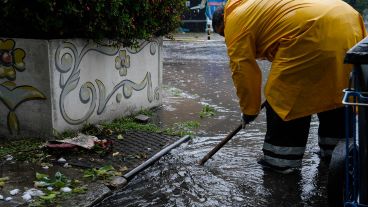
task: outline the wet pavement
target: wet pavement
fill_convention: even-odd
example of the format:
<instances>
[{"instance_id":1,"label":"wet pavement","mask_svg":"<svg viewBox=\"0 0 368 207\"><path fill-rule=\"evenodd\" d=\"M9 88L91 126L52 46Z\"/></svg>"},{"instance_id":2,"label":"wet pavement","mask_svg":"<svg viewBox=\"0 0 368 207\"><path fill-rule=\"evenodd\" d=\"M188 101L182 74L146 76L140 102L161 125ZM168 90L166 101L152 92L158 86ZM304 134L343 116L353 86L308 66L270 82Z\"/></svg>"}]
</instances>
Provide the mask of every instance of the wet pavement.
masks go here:
<instances>
[{"instance_id":1,"label":"wet pavement","mask_svg":"<svg viewBox=\"0 0 368 207\"><path fill-rule=\"evenodd\" d=\"M103 151L97 148L98 151L79 148L65 149L59 148L47 148L45 143L32 149L28 149L22 153L22 148L6 156L0 156L0 207L43 206L61 206L65 207L70 206L76 207L77 206L83 207L90 206L112 193L116 187L120 187L125 185L120 178L115 180L111 178L119 178L123 175L125 179L131 179L136 174L132 174L133 170L167 146L177 141L181 137L141 131L127 131L119 133L113 133L109 135L101 132L96 136L102 140L106 140L111 143L110 148ZM36 205L38 196L34 195L31 198L36 202L31 203L24 195L32 189L36 190L37 173L41 173L47 175L52 179L57 173L61 173L68 181L63 182L74 189L77 187L86 187L86 193L75 193L64 194L60 196L52 202L43 202ZM119 176L107 178L92 179L84 177L87 170L94 169L100 169L107 166L112 166L119 175ZM15 142L0 143L0 148L12 148L17 145L24 146L24 142L19 141ZM44 187L38 186L37 189L42 190L42 194L51 192ZM78 184L72 186L69 182L78 180ZM17 160L21 155L26 161ZM58 187L51 185L58 193ZM32 159L30 154L36 155ZM14 190L20 191L12 194ZM128 177L128 172L132 177Z\"/></svg>"},{"instance_id":2,"label":"wet pavement","mask_svg":"<svg viewBox=\"0 0 368 207\"><path fill-rule=\"evenodd\" d=\"M225 44L221 37L213 35L208 42L206 34L178 34L175 41L169 40L164 40L164 64L163 81L164 85L163 104L156 117L161 125L168 126L175 122L196 121L200 123L197 135L188 143L183 144L162 158L158 162L131 181L128 185L100 203L98 207L109 206L226 206L327 206L326 184L327 180L327 167L318 157L317 135L318 121L313 117L310 131L310 135L301 170L291 175L282 175L264 170L255 162L262 154L262 146L265 133L265 115L263 110L256 121L240 132L208 161L201 167L197 163L204 156L230 132L239 124L240 113L237 98L232 84ZM200 118L199 114L204 105L210 105L216 109L216 114L211 117ZM270 64L265 61L259 62L265 77Z\"/></svg>"}]
</instances>

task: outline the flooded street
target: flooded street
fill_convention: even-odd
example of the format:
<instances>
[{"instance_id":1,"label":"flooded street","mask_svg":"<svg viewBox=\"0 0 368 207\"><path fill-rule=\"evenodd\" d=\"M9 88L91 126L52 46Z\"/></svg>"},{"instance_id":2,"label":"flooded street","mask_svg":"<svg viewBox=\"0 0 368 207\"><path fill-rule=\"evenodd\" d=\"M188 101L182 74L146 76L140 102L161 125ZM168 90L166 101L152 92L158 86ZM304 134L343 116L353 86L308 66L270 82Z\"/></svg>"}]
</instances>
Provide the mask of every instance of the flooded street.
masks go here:
<instances>
[{"instance_id":1,"label":"flooded street","mask_svg":"<svg viewBox=\"0 0 368 207\"><path fill-rule=\"evenodd\" d=\"M240 112L231 77L225 43L221 37L215 36L214 40L208 41L200 37L181 40L179 36L176 41L164 40L163 59L163 105L158 114L159 120L163 126L169 126L174 123L192 121L197 121L201 125L197 133L190 142L183 144L163 157L151 167L141 173L124 188L103 202L98 206L178 206L182 207L191 206L294 206L327 206L326 184L327 180L327 166L318 158L317 133L318 123L316 117L312 119L310 135L301 170L291 175L283 175L263 170L257 163L257 159L262 155L262 146L266 127L264 110L254 122L241 131L209 160L202 167L197 163L230 132L240 124ZM215 116L200 118L199 114L204 105L210 105L216 109ZM265 61L259 63L265 75L270 64Z\"/></svg>"}]
</instances>

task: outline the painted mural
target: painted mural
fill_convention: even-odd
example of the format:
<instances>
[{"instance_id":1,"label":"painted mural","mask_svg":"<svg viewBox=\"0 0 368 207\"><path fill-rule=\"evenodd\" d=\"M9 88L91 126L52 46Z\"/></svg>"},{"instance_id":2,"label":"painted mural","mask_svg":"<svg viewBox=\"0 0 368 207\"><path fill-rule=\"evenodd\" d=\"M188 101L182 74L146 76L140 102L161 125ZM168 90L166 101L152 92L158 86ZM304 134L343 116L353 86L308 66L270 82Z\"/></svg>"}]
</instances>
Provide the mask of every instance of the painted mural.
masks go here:
<instances>
[{"instance_id":1,"label":"painted mural","mask_svg":"<svg viewBox=\"0 0 368 207\"><path fill-rule=\"evenodd\" d=\"M7 125L8 129L11 134L19 134L20 128L20 123L17 116L16 111L17 107L21 105L22 103L33 100L42 100L46 99L46 96L36 88L32 86L27 85L23 85L17 86L16 82L16 78L17 72L22 72L26 69L24 61L26 54L24 50L19 48L15 48L16 42L12 39L5 39L7 40L0 39L0 100L5 106L8 110L7 121Z\"/></svg>"},{"instance_id":2,"label":"painted mural","mask_svg":"<svg viewBox=\"0 0 368 207\"><path fill-rule=\"evenodd\" d=\"M142 41L138 48L124 48L100 45L91 41L87 43L79 50L77 46L72 41L66 41L57 48L55 58L55 67L60 74L59 85L61 91L59 99L59 110L64 120L71 125L78 125L87 121L95 112L99 115L105 111L107 104L115 96L116 103L123 103L122 98L127 99L131 98L134 92L139 92L146 89L147 93L147 99L150 103L154 100L159 100L159 86L153 89L150 71L146 72L143 78L140 82L134 82L127 77L131 68L130 61L131 56L139 53L144 47L150 46L150 55L155 55L159 43L155 41ZM114 57L115 67L110 71L104 68L100 69L109 72L113 72L120 76L121 80L109 91L102 80L96 79L93 81L88 81L83 83L79 83L81 78L81 63L86 55L92 51L110 57ZM79 101L83 104L88 104L86 112L77 118L73 117L67 112L66 107L67 102L66 98L70 93L79 88Z\"/></svg>"}]
</instances>

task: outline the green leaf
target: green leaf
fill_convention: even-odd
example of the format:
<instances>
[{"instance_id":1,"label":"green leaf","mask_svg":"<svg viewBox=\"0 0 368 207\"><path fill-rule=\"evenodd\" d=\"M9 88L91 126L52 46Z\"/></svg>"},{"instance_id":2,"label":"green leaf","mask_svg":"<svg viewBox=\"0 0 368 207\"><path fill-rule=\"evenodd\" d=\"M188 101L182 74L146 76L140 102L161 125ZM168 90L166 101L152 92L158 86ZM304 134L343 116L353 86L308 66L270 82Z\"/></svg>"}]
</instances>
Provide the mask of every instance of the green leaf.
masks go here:
<instances>
[{"instance_id":1,"label":"green leaf","mask_svg":"<svg viewBox=\"0 0 368 207\"><path fill-rule=\"evenodd\" d=\"M53 186L57 188L61 188L66 186L66 183L62 181L58 180L56 181L52 183L51 182L52 186Z\"/></svg>"},{"instance_id":2,"label":"green leaf","mask_svg":"<svg viewBox=\"0 0 368 207\"><path fill-rule=\"evenodd\" d=\"M94 180L98 178L100 178L105 179L110 177L116 174L117 171L115 170L113 166L109 165L105 166L104 166L98 169L95 168L93 169L86 170L83 177L86 178L92 178Z\"/></svg>"},{"instance_id":3,"label":"green leaf","mask_svg":"<svg viewBox=\"0 0 368 207\"><path fill-rule=\"evenodd\" d=\"M60 172L56 172L55 174L55 178L58 179L62 179L63 178L63 174Z\"/></svg>"},{"instance_id":4,"label":"green leaf","mask_svg":"<svg viewBox=\"0 0 368 207\"><path fill-rule=\"evenodd\" d=\"M48 175L46 174L44 174L36 172L36 179L39 180L49 180Z\"/></svg>"},{"instance_id":5,"label":"green leaf","mask_svg":"<svg viewBox=\"0 0 368 207\"><path fill-rule=\"evenodd\" d=\"M9 180L11 178L7 177L1 177L0 180L0 182L4 182Z\"/></svg>"},{"instance_id":6,"label":"green leaf","mask_svg":"<svg viewBox=\"0 0 368 207\"><path fill-rule=\"evenodd\" d=\"M83 193L86 193L87 191L87 187L83 186L81 187L77 187L72 190L73 193L81 193L79 194Z\"/></svg>"},{"instance_id":7,"label":"green leaf","mask_svg":"<svg viewBox=\"0 0 368 207\"><path fill-rule=\"evenodd\" d=\"M111 165L106 165L108 166L104 166L98 169L100 170L97 171L104 172L115 170L113 166Z\"/></svg>"},{"instance_id":8,"label":"green leaf","mask_svg":"<svg viewBox=\"0 0 368 207\"><path fill-rule=\"evenodd\" d=\"M94 180L96 176L96 174L94 170L92 169L88 169L90 170L86 170L84 173L83 177L86 178L92 178Z\"/></svg>"},{"instance_id":9,"label":"green leaf","mask_svg":"<svg viewBox=\"0 0 368 207\"><path fill-rule=\"evenodd\" d=\"M208 105L204 105L202 108L201 112L200 113L200 118L201 118L207 117L214 116L216 111L214 107Z\"/></svg>"},{"instance_id":10,"label":"green leaf","mask_svg":"<svg viewBox=\"0 0 368 207\"><path fill-rule=\"evenodd\" d=\"M44 200L50 201L54 199L55 199L57 194L55 193L50 193L50 194L42 196L39 197Z\"/></svg>"}]
</instances>

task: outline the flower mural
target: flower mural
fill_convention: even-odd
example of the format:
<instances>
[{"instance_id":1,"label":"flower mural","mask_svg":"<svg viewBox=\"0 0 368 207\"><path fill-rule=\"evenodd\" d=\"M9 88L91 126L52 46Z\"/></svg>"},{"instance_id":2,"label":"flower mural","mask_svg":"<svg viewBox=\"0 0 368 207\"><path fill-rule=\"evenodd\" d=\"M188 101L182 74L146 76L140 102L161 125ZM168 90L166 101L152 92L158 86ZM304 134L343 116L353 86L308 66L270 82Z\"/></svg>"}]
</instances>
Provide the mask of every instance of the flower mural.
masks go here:
<instances>
[{"instance_id":1,"label":"flower mural","mask_svg":"<svg viewBox=\"0 0 368 207\"><path fill-rule=\"evenodd\" d=\"M122 76L126 76L127 74L127 68L131 67L130 66L130 56L128 55L127 54L126 50L121 50L120 49L119 54L115 59L115 68L119 71L119 75Z\"/></svg>"},{"instance_id":2,"label":"flower mural","mask_svg":"<svg viewBox=\"0 0 368 207\"><path fill-rule=\"evenodd\" d=\"M25 85L17 86L15 82L16 78L16 71L22 72L25 70L25 66L24 59L26 54L24 50L19 48L15 48L15 41L11 39L4 40L0 39L0 79L8 79L4 82L0 83L0 101L7 107L9 111L7 117L7 124L10 134L18 134L20 129L19 122L18 118L15 112L18 106L27 101L31 100L35 100L46 99L45 95L37 89L31 86Z\"/></svg>"},{"instance_id":3,"label":"flower mural","mask_svg":"<svg viewBox=\"0 0 368 207\"><path fill-rule=\"evenodd\" d=\"M16 78L16 71L20 71L21 72L25 70L25 65L23 61L25 56L25 51L19 48L14 48L15 44L15 41L10 39L6 39L8 40L0 40L0 78L5 78L9 80L15 80Z\"/></svg>"},{"instance_id":4,"label":"flower mural","mask_svg":"<svg viewBox=\"0 0 368 207\"><path fill-rule=\"evenodd\" d=\"M140 81L132 80L128 77L128 72L131 72L131 58L138 54L149 44L150 49L149 51L152 56L160 57L156 52L160 50L156 49L159 39L153 39L150 41L142 41L137 47L121 49L117 47L113 47L106 45L98 45L91 41L86 42L85 46L78 48L74 41L64 41L57 49L55 55L56 58L55 65L56 70L60 73L59 84L61 90L59 98L59 104L60 114L65 122L71 125L80 125L88 121L93 114L101 115L110 104L108 103L116 93L116 103L121 103L123 99L130 99L134 92L142 92L145 88L147 91L147 101L150 103L155 100L159 101L159 86L153 88L151 72L146 70L143 77L143 71L140 73L142 78ZM106 86L102 80L95 78L95 83L81 78L81 70L84 68L80 65L89 52L98 53L102 56L107 56L113 58L113 70L119 72L120 76L112 87ZM86 110L82 113L70 113L70 105L67 100L67 96L73 96L72 92L79 89L79 101L83 104L89 104L82 107ZM62 61L64 57L68 57L70 61ZM158 65L158 77L160 77L160 69ZM126 105L131 103L122 103ZM74 64L69 64L71 62Z\"/></svg>"}]
</instances>

